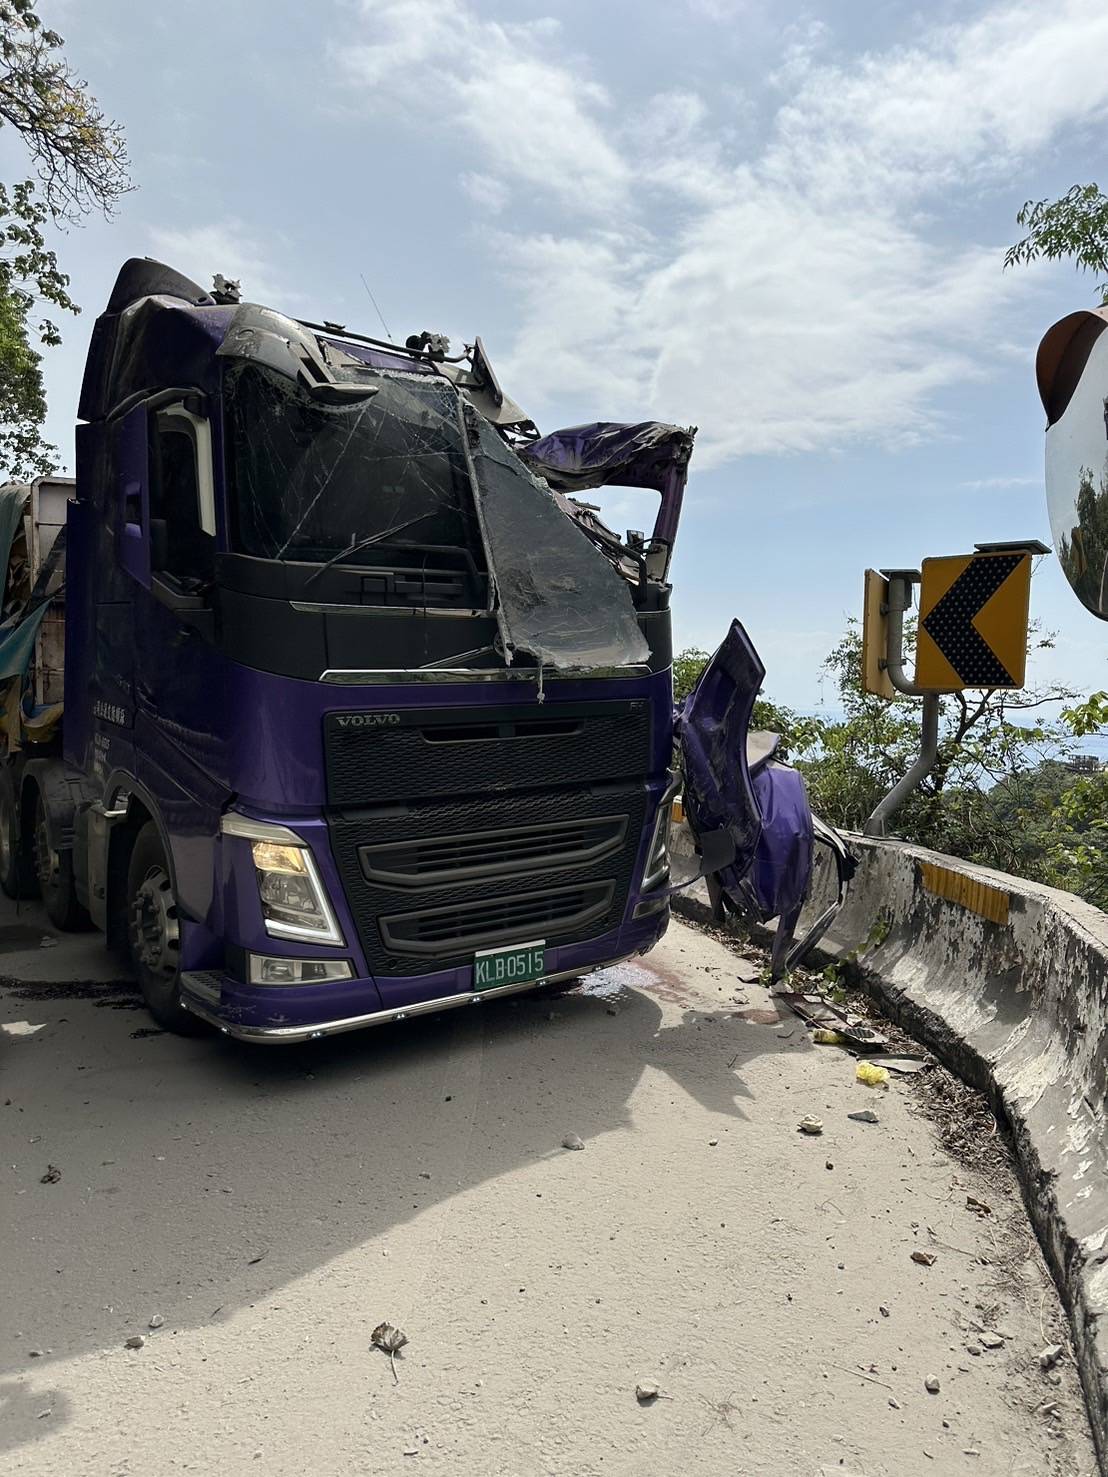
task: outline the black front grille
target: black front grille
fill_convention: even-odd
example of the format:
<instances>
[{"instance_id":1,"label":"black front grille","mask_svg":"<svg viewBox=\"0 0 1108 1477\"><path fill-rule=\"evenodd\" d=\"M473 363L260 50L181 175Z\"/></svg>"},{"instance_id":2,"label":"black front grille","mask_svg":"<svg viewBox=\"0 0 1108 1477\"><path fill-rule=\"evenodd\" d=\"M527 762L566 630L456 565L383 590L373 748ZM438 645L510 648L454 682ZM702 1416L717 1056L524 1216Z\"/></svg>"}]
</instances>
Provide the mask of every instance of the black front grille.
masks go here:
<instances>
[{"instance_id":1,"label":"black front grille","mask_svg":"<svg viewBox=\"0 0 1108 1477\"><path fill-rule=\"evenodd\" d=\"M627 815L610 815L597 817L480 831L466 834L448 834L422 839L400 839L359 848L362 868L368 881L393 886L418 886L483 878L497 878L597 861L617 853L627 834Z\"/></svg>"},{"instance_id":2,"label":"black front grille","mask_svg":"<svg viewBox=\"0 0 1108 1477\"><path fill-rule=\"evenodd\" d=\"M651 769L650 709L646 700L573 703L558 701L499 707L443 708L408 711L327 714L323 727L328 804L335 806L363 806L430 796L494 794L644 777Z\"/></svg>"},{"instance_id":3,"label":"black front grille","mask_svg":"<svg viewBox=\"0 0 1108 1477\"><path fill-rule=\"evenodd\" d=\"M437 960L454 954L546 936L553 930L561 932L586 928L608 912L615 884L610 881L576 886L546 888L536 892L497 897L445 908L422 909L379 919L384 946L392 952Z\"/></svg>"},{"instance_id":4,"label":"black front grille","mask_svg":"<svg viewBox=\"0 0 1108 1477\"><path fill-rule=\"evenodd\" d=\"M332 845L347 898L371 971L382 976L405 976L472 963L474 949L544 937L551 944L596 936L617 926L623 917L645 819L646 791L642 781L440 799L432 797L402 804L330 811L328 821Z\"/></svg>"}]
</instances>

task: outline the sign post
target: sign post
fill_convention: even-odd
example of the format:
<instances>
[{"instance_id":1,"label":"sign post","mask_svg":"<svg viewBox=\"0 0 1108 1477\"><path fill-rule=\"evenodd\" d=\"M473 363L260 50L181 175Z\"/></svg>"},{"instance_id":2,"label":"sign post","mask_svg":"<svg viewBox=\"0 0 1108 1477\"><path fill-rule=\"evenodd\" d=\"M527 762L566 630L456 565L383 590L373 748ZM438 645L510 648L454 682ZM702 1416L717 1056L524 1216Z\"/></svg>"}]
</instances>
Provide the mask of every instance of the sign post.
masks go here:
<instances>
[{"instance_id":1,"label":"sign post","mask_svg":"<svg viewBox=\"0 0 1108 1477\"><path fill-rule=\"evenodd\" d=\"M1014 543L978 544L974 554L924 560L921 571L893 569L866 573L863 637L863 688L868 692L890 698L893 691L923 698L920 753L910 769L876 807L864 826L865 835L884 836L887 820L930 772L937 758L940 696L971 688L1014 689L1024 686L1032 555L1050 552L1039 540ZM916 582L921 588L914 677L909 679L904 667L903 624ZM885 654L874 667L873 654L883 640Z\"/></svg>"}]
</instances>

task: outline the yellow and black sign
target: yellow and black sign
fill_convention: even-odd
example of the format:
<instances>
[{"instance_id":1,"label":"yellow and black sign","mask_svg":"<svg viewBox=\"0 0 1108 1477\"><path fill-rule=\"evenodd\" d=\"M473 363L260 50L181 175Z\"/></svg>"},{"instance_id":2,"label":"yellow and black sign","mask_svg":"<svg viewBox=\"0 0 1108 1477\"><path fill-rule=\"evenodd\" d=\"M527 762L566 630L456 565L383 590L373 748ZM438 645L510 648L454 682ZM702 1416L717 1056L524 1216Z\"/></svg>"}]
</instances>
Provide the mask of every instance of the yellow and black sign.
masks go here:
<instances>
[{"instance_id":1,"label":"yellow and black sign","mask_svg":"<svg viewBox=\"0 0 1108 1477\"><path fill-rule=\"evenodd\" d=\"M914 683L916 687L939 692L975 688L1019 688L1024 686L1031 573L1031 551L1023 549L1010 549L967 555L923 560Z\"/></svg>"},{"instance_id":2,"label":"yellow and black sign","mask_svg":"<svg viewBox=\"0 0 1108 1477\"><path fill-rule=\"evenodd\" d=\"M876 570L866 569L865 576L863 632L862 643L862 683L864 691L891 701L897 695L884 666L887 650L887 618L888 580Z\"/></svg>"}]
</instances>

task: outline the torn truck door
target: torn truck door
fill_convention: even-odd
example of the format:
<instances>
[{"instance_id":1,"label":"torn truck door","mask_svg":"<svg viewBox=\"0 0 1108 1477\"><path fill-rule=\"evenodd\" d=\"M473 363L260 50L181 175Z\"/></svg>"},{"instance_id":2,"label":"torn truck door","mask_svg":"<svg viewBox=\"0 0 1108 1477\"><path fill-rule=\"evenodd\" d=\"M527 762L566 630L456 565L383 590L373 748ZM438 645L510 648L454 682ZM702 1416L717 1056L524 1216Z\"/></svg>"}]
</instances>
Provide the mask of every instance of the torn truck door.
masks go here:
<instances>
[{"instance_id":1,"label":"torn truck door","mask_svg":"<svg viewBox=\"0 0 1108 1477\"><path fill-rule=\"evenodd\" d=\"M749 720L766 671L741 625L735 620L723 644L711 659L676 719L684 778L686 814L702 855L702 870L734 911L763 924L778 919L771 955L771 974L776 978L799 963L821 937L843 903L854 862L838 834L812 816L802 775L777 760L778 735L749 731ZM838 899L811 925L798 945L791 947L799 917L810 888L815 841L828 847L838 874Z\"/></svg>"},{"instance_id":2,"label":"torn truck door","mask_svg":"<svg viewBox=\"0 0 1108 1477\"><path fill-rule=\"evenodd\" d=\"M763 825L750 774L746 748L749 725L755 701L766 672L742 625L736 619L675 720L685 781L685 803L690 825L703 852L711 849L710 870L718 875L724 888L737 890L752 862Z\"/></svg>"}]
</instances>

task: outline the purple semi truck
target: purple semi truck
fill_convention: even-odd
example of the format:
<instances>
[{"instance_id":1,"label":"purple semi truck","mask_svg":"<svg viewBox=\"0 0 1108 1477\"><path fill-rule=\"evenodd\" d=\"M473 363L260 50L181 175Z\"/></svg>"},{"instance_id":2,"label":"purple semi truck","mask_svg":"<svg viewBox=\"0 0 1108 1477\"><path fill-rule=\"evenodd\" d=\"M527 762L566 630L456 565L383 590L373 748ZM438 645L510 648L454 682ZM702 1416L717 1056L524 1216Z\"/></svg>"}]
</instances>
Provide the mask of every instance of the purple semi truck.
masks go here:
<instances>
[{"instance_id":1,"label":"purple semi truck","mask_svg":"<svg viewBox=\"0 0 1108 1477\"><path fill-rule=\"evenodd\" d=\"M400 347L242 302L222 278L213 294L154 260L127 261L92 335L78 413L75 483L4 489L0 514L8 575L0 648L8 755L0 785L0 884L13 897L38 889L57 927L95 926L130 954L147 1006L161 1026L186 1033L211 1026L249 1042L294 1042L463 1004L579 975L652 948L669 921L667 829L674 783L668 570L694 432L660 424L596 424L542 437L500 386L479 340L460 355L426 332ZM575 493L609 483L657 490L661 500L654 531L617 537Z\"/></svg>"}]
</instances>

